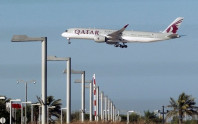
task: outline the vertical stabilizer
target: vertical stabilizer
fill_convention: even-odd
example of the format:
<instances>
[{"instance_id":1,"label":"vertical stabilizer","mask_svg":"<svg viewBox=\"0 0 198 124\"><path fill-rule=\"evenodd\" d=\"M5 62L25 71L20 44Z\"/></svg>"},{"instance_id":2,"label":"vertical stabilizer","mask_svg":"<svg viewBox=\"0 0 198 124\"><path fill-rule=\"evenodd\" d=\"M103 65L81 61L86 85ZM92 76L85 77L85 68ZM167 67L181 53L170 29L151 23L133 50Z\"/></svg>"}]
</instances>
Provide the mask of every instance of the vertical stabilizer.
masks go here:
<instances>
[{"instance_id":1,"label":"vertical stabilizer","mask_svg":"<svg viewBox=\"0 0 198 124\"><path fill-rule=\"evenodd\" d=\"M178 29L179 29L179 27L181 24L184 18L183 17L179 17L175 19L163 32L164 33L171 33L176 34Z\"/></svg>"}]
</instances>

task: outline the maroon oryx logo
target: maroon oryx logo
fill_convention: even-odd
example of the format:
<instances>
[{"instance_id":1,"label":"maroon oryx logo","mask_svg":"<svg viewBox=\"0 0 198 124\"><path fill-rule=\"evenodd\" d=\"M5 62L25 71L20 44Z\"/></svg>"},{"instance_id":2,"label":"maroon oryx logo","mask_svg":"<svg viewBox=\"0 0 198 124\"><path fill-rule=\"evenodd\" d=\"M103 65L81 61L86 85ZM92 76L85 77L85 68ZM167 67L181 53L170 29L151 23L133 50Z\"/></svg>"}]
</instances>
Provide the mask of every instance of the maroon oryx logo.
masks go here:
<instances>
[{"instance_id":1,"label":"maroon oryx logo","mask_svg":"<svg viewBox=\"0 0 198 124\"><path fill-rule=\"evenodd\" d=\"M178 28L181 23L183 19L180 20L174 23L166 30L168 34L169 33L172 32L172 33L176 33L178 29Z\"/></svg>"}]
</instances>

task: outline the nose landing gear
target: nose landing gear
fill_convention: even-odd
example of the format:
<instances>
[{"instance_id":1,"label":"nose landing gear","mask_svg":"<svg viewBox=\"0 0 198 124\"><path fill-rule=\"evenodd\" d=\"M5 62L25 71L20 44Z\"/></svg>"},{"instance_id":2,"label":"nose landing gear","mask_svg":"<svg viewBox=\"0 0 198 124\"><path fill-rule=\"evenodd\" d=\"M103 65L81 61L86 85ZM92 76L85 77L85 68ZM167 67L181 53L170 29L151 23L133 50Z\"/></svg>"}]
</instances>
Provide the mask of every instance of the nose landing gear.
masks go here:
<instances>
[{"instance_id":1,"label":"nose landing gear","mask_svg":"<svg viewBox=\"0 0 198 124\"><path fill-rule=\"evenodd\" d=\"M68 42L68 44L71 44L70 38L67 38Z\"/></svg>"}]
</instances>

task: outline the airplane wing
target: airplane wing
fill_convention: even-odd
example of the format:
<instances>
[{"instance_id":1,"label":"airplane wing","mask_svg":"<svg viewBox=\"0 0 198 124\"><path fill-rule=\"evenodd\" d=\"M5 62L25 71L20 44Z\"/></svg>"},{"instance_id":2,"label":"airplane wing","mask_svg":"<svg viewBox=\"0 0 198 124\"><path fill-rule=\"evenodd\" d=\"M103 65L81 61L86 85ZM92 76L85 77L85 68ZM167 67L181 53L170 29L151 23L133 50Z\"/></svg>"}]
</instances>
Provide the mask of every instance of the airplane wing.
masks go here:
<instances>
[{"instance_id":1,"label":"airplane wing","mask_svg":"<svg viewBox=\"0 0 198 124\"><path fill-rule=\"evenodd\" d=\"M120 40L122 35L122 32L126 29L129 24L128 24L123 27L123 28L112 33L107 35L107 37L111 40Z\"/></svg>"}]
</instances>

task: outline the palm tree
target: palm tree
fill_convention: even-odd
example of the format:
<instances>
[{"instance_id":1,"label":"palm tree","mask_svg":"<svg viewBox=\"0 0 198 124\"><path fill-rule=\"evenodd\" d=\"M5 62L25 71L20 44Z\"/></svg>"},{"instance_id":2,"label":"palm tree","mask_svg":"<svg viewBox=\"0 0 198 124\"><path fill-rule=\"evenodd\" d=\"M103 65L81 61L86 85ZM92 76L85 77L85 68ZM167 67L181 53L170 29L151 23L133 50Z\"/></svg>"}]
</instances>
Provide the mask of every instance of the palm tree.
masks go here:
<instances>
[{"instance_id":1,"label":"palm tree","mask_svg":"<svg viewBox=\"0 0 198 124\"><path fill-rule=\"evenodd\" d=\"M53 122L54 121L52 117L55 116L53 117L59 118L61 113L61 108L62 102L61 104L61 99L56 99L58 100L54 99L54 96L48 96L47 99L47 106L51 107L49 106L55 106L55 108L50 108L49 111L49 123ZM38 101L42 104L43 104L40 98L37 96ZM35 108L38 112L38 108L39 107ZM38 119L38 116L35 117ZM37 114L39 113L34 113Z\"/></svg>"},{"instance_id":2,"label":"palm tree","mask_svg":"<svg viewBox=\"0 0 198 124\"><path fill-rule=\"evenodd\" d=\"M129 121L133 123L138 123L138 120L139 122L141 118L139 114L133 112L133 114L132 112L129 116Z\"/></svg>"},{"instance_id":3,"label":"palm tree","mask_svg":"<svg viewBox=\"0 0 198 124\"><path fill-rule=\"evenodd\" d=\"M198 107L194 105L196 104L194 97L193 99L191 95L186 95L183 91L183 93L179 95L179 97L177 101L172 98L170 98L170 105L166 106L168 107L173 109L174 110L170 110L167 114L166 119L172 117L179 116L179 124L182 124L183 122L183 118L185 114L191 116L196 115L194 114L198 114L197 109Z\"/></svg>"},{"instance_id":4,"label":"palm tree","mask_svg":"<svg viewBox=\"0 0 198 124\"><path fill-rule=\"evenodd\" d=\"M47 99L47 105L50 106L55 106L55 108L51 109L49 109L49 117L50 121L53 121L52 116L57 117L55 118L59 118L61 113L61 108L62 102L61 104L61 99L59 99L55 100L54 97L55 96L48 96Z\"/></svg>"},{"instance_id":5,"label":"palm tree","mask_svg":"<svg viewBox=\"0 0 198 124\"><path fill-rule=\"evenodd\" d=\"M161 121L162 120L158 118L154 112L150 112L149 110L145 111L144 112L144 119L146 124L155 123L160 123Z\"/></svg>"},{"instance_id":6,"label":"palm tree","mask_svg":"<svg viewBox=\"0 0 198 124\"><path fill-rule=\"evenodd\" d=\"M33 107L33 111L34 115L33 113L33 119L36 123L37 124L37 123L39 119L39 113L40 109L39 111L40 105L34 105ZM35 103L32 104L39 104L39 102Z\"/></svg>"},{"instance_id":7,"label":"palm tree","mask_svg":"<svg viewBox=\"0 0 198 124\"><path fill-rule=\"evenodd\" d=\"M9 119L10 121L9 117L9 113L6 109L6 103L10 101L10 98L9 100L6 96L5 99L1 99L0 102L0 117L4 117L5 118L7 123L9 123ZM0 94L0 96L1 96L1 95Z\"/></svg>"}]
</instances>

